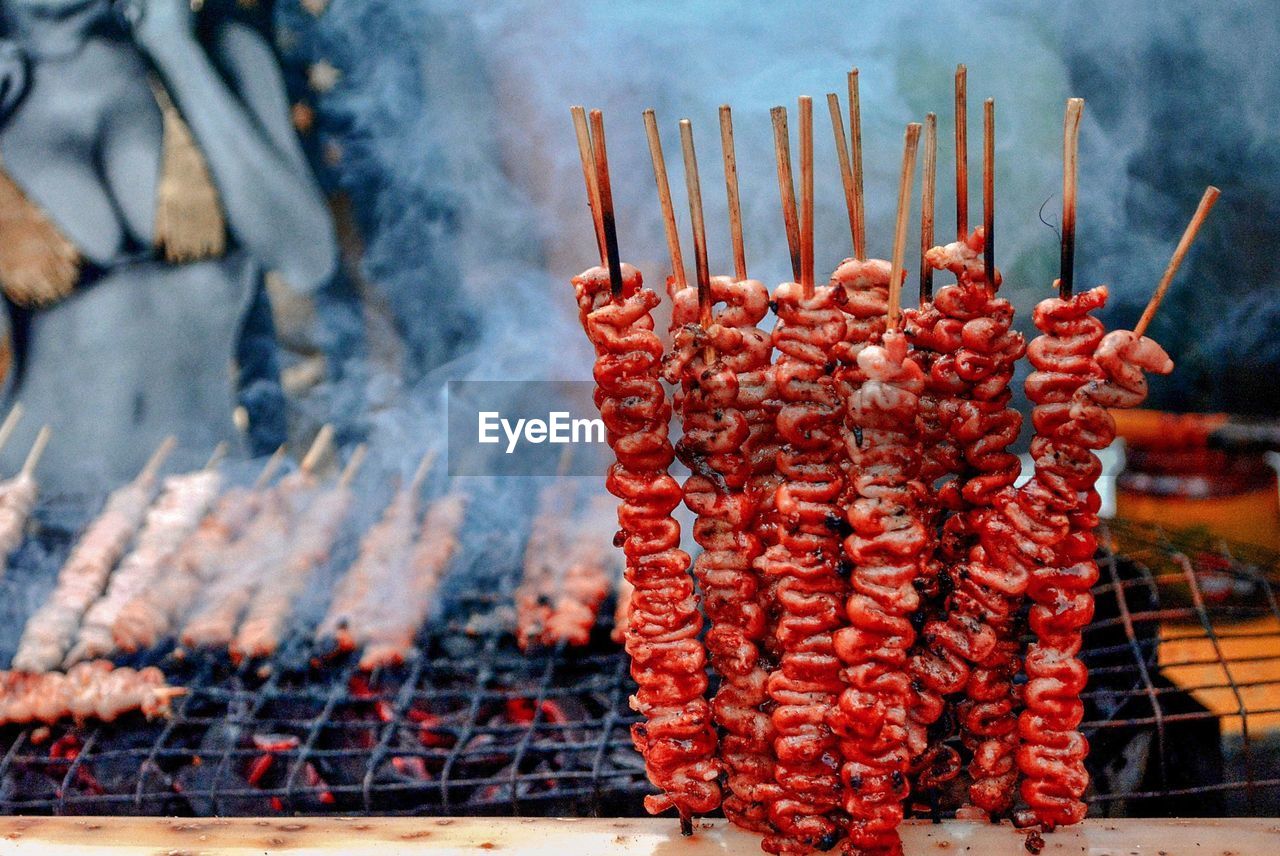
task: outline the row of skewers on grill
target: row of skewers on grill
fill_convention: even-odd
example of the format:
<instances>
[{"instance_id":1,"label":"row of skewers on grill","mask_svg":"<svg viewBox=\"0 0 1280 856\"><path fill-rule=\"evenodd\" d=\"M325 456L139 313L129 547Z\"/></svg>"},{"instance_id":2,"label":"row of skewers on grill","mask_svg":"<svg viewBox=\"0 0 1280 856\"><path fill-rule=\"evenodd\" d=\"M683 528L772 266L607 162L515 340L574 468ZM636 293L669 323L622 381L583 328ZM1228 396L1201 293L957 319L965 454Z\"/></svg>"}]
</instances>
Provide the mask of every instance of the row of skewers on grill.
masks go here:
<instances>
[{"instance_id":1,"label":"row of skewers on grill","mask_svg":"<svg viewBox=\"0 0 1280 856\"><path fill-rule=\"evenodd\" d=\"M891 261L868 257L864 218L857 71L849 74L850 141L837 94L828 95L854 249L825 284L814 281L812 102L799 99L800 191L797 205L785 108L773 109L779 190L795 278L772 291L747 275L730 107L719 114L735 273L710 276L692 126L679 123L697 274L687 281L661 142L653 110L644 115L672 267L666 286L673 307L669 342L655 332L652 311L661 300L618 255L602 115L572 109L601 262L573 279L583 327L595 350L596 397L616 459L605 482L614 495L631 596L625 642L636 684L634 741L659 792L645 801L653 814L675 808L687 833L691 818L721 808L733 823L760 833L767 852L799 854L843 844L848 853L900 854L897 826L911 806L936 804L942 789L968 766L968 805L960 813L1049 830L1085 816L1087 740L1079 733L1087 672L1080 660L1081 630L1092 615L1098 463L1094 453L1116 437L1108 408L1137 406L1146 396L1146 373L1172 371L1160 346L1142 334L1218 192L1211 187L1135 331L1106 332L1092 313L1106 302L1107 289L1073 290L1077 141L1083 101L1069 100L1064 125L1064 188L1060 279L1032 315L1040 334L1028 347L1016 329L994 260L994 101L983 104L983 226L968 227L967 79L962 65L956 73L956 240L935 246L936 118L907 125ZM904 254L917 151L924 130L920 306L903 309ZM1014 368L1024 354L1030 359L1034 473L1019 487L1020 461L1010 450L1022 419L1009 405ZM681 499L696 516L692 535L702 550L690 568L672 512ZM668 471L677 456L692 473L681 486ZM683 432L673 448L667 431L673 405ZM707 662L720 676L719 691L708 699ZM933 274L946 270L957 280L934 291Z\"/></svg>"},{"instance_id":2,"label":"row of skewers on grill","mask_svg":"<svg viewBox=\"0 0 1280 856\"><path fill-rule=\"evenodd\" d=\"M276 479L286 457L279 449L251 485L226 487L219 448L203 470L160 478L159 473L175 442L166 439L134 480L113 492L77 540L58 573L53 591L26 622L10 671L0 674L0 723L56 720L63 717L111 719L131 709L160 714L182 690L166 686L159 669L112 668L108 658L150 650L172 638L184 650L226 651L233 662L270 660L291 628L294 609L330 559L357 500L352 485L366 455L363 445L354 449L338 479L328 484L315 474L332 441L332 428L324 427L295 471ZM455 486L424 503L424 487L436 454L427 452L410 481L396 490L376 521L362 536L355 560L341 574L313 635L323 659L358 650L360 668L369 671L401 665L415 652L415 637L436 606L438 592L457 550L469 496ZM526 552L523 581L516 596L520 647L586 644L599 608L616 580L598 507L576 514L571 480L543 495Z\"/></svg>"}]
</instances>

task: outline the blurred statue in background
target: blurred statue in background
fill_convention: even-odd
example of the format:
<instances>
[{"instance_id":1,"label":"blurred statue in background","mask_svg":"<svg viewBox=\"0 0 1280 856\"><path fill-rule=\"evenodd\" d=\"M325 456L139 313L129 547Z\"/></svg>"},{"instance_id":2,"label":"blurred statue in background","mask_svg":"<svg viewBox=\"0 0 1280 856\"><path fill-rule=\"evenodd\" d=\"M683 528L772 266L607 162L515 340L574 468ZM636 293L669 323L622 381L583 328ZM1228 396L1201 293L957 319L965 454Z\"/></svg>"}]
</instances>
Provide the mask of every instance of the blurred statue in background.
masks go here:
<instances>
[{"instance_id":1,"label":"blurred statue in background","mask_svg":"<svg viewBox=\"0 0 1280 856\"><path fill-rule=\"evenodd\" d=\"M5 380L7 400L24 402L28 431L47 421L56 432L41 471L50 483L65 486L85 475L130 476L165 434L176 433L186 448L206 451L218 441L232 437L237 396L253 378L278 374L264 274L273 270L295 290L310 294L331 276L337 253L329 213L295 137L280 73L268 45L253 29L229 20L200 27L187 0L0 0L4 37L0 42L0 284L6 304L13 359ZM251 423L283 419L283 413L251 413ZM256 428L260 446L281 430Z\"/></svg>"}]
</instances>

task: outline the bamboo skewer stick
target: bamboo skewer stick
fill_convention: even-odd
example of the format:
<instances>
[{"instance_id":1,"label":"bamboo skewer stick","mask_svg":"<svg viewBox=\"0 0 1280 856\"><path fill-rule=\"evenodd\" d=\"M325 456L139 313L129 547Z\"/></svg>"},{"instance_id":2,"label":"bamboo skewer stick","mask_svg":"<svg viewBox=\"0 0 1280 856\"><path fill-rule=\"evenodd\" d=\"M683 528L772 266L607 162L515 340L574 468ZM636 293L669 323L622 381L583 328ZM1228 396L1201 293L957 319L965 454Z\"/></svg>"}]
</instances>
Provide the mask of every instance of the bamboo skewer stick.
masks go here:
<instances>
[{"instance_id":1,"label":"bamboo skewer stick","mask_svg":"<svg viewBox=\"0 0 1280 856\"><path fill-rule=\"evenodd\" d=\"M778 106L771 109L780 197L782 210L791 259L793 280L799 282L801 278L800 240L797 209L790 151L789 134L785 107Z\"/></svg>"},{"instance_id":2,"label":"bamboo skewer stick","mask_svg":"<svg viewBox=\"0 0 1280 856\"><path fill-rule=\"evenodd\" d=\"M863 189L864 185L863 158L860 112L859 71L856 67L847 74L847 84L850 114L849 125L852 169L854 182L856 221L856 227L854 237L854 253L857 260L866 260L866 221Z\"/></svg>"},{"instance_id":3,"label":"bamboo skewer stick","mask_svg":"<svg viewBox=\"0 0 1280 856\"><path fill-rule=\"evenodd\" d=\"M205 465L203 469L208 470L215 469L224 459L228 451L228 444L225 442L220 442L215 447Z\"/></svg>"},{"instance_id":4,"label":"bamboo skewer stick","mask_svg":"<svg viewBox=\"0 0 1280 856\"><path fill-rule=\"evenodd\" d=\"M556 476L563 478L568 474L573 457L573 446L569 443L564 449L559 457L557 464Z\"/></svg>"},{"instance_id":5,"label":"bamboo skewer stick","mask_svg":"<svg viewBox=\"0 0 1280 856\"><path fill-rule=\"evenodd\" d=\"M589 207L591 213L599 255L602 265L606 259L606 249L603 225L599 212L600 207L598 189L596 182L594 160L584 107L574 105L571 109Z\"/></svg>"},{"instance_id":6,"label":"bamboo skewer stick","mask_svg":"<svg viewBox=\"0 0 1280 856\"><path fill-rule=\"evenodd\" d=\"M803 95L799 99L799 113L800 121L799 136L801 167L800 243L801 253L801 282L803 294L807 298L814 294L814 191L812 98Z\"/></svg>"},{"instance_id":7,"label":"bamboo skewer stick","mask_svg":"<svg viewBox=\"0 0 1280 856\"><path fill-rule=\"evenodd\" d=\"M712 301L703 209L693 136L690 120L685 119L680 121L680 132L688 201L694 237L695 261L695 271L699 310L699 324L704 331L710 328L712 321ZM704 363L708 366L714 361L715 355L712 346L704 346Z\"/></svg>"},{"instance_id":8,"label":"bamboo skewer stick","mask_svg":"<svg viewBox=\"0 0 1280 856\"><path fill-rule=\"evenodd\" d=\"M607 156L607 152L602 113L598 108L590 112L590 123L597 182L607 261L610 278L612 295L616 300L621 294L623 285L614 214L614 210Z\"/></svg>"},{"instance_id":9,"label":"bamboo skewer stick","mask_svg":"<svg viewBox=\"0 0 1280 856\"><path fill-rule=\"evenodd\" d=\"M704 331L710 328L712 321L712 300L703 208L693 135L690 120L684 119L679 122L687 192L694 238L695 266L699 311L699 323ZM714 353L709 344L704 350L705 363L709 366L714 360Z\"/></svg>"},{"instance_id":10,"label":"bamboo skewer stick","mask_svg":"<svg viewBox=\"0 0 1280 856\"><path fill-rule=\"evenodd\" d=\"M904 146L893 247L887 316L887 329L897 329L901 316L900 310L907 223L910 212L910 196L921 129L920 123L909 123L904 136Z\"/></svg>"},{"instance_id":11,"label":"bamboo skewer stick","mask_svg":"<svg viewBox=\"0 0 1280 856\"><path fill-rule=\"evenodd\" d=\"M7 444L22 418L24 411L24 406L19 402L14 404L5 418L3 424L0 424L0 450Z\"/></svg>"},{"instance_id":12,"label":"bamboo skewer stick","mask_svg":"<svg viewBox=\"0 0 1280 856\"><path fill-rule=\"evenodd\" d=\"M177 438L170 434L160 444L145 464L138 477L139 482L154 479L165 461L177 445Z\"/></svg>"},{"instance_id":13,"label":"bamboo skewer stick","mask_svg":"<svg viewBox=\"0 0 1280 856\"><path fill-rule=\"evenodd\" d=\"M920 285L919 302L922 307L932 299L933 289L933 265L926 263L926 253L933 247L936 187L937 145L937 115L928 112L924 126L924 154L921 197L922 201L920 247Z\"/></svg>"},{"instance_id":14,"label":"bamboo skewer stick","mask_svg":"<svg viewBox=\"0 0 1280 856\"><path fill-rule=\"evenodd\" d=\"M1059 297L1064 300L1070 298L1073 292L1077 210L1078 174L1078 143L1084 100L1080 98L1070 98L1067 102L1064 120L1063 161L1063 200L1059 285Z\"/></svg>"},{"instance_id":15,"label":"bamboo skewer stick","mask_svg":"<svg viewBox=\"0 0 1280 856\"><path fill-rule=\"evenodd\" d=\"M300 464L300 471L307 475L313 474L320 461L332 444L334 436L334 427L327 423L320 428Z\"/></svg>"},{"instance_id":16,"label":"bamboo skewer stick","mask_svg":"<svg viewBox=\"0 0 1280 856\"><path fill-rule=\"evenodd\" d=\"M722 153L726 185L727 202L734 261L735 278L740 281L748 278L748 271L745 253L742 219L731 110L730 105L726 104L719 107Z\"/></svg>"},{"instance_id":17,"label":"bamboo skewer stick","mask_svg":"<svg viewBox=\"0 0 1280 856\"><path fill-rule=\"evenodd\" d=\"M337 486L344 489L349 487L361 468L366 458L368 449L366 443L361 443L354 450L338 480Z\"/></svg>"},{"instance_id":18,"label":"bamboo skewer stick","mask_svg":"<svg viewBox=\"0 0 1280 856\"><path fill-rule=\"evenodd\" d=\"M1211 184L1205 190L1196 211L1183 234L1165 271L1153 295L1134 329L1135 335L1142 336L1152 320L1170 285L1206 219L1220 195L1220 190Z\"/></svg>"},{"instance_id":19,"label":"bamboo skewer stick","mask_svg":"<svg viewBox=\"0 0 1280 856\"><path fill-rule=\"evenodd\" d=\"M845 133L839 97L836 93L827 93L827 99L839 164L854 255L857 256L858 226L857 201L852 166Z\"/></svg>"},{"instance_id":20,"label":"bamboo skewer stick","mask_svg":"<svg viewBox=\"0 0 1280 856\"><path fill-rule=\"evenodd\" d=\"M674 280L678 288L685 288L686 282L683 258L680 246L679 235L660 136L654 111L651 107L643 112L645 126L664 225L664 231L669 252Z\"/></svg>"},{"instance_id":21,"label":"bamboo skewer stick","mask_svg":"<svg viewBox=\"0 0 1280 856\"><path fill-rule=\"evenodd\" d=\"M261 472L252 485L252 489L256 491L264 488L280 467L286 455L286 445L282 444L276 450L269 459Z\"/></svg>"},{"instance_id":22,"label":"bamboo skewer stick","mask_svg":"<svg viewBox=\"0 0 1280 856\"><path fill-rule=\"evenodd\" d=\"M409 489L411 496L416 496L424 484L438 455L438 449L433 447L427 450L422 457L410 481ZM571 455L572 445L566 445L564 455Z\"/></svg>"},{"instance_id":23,"label":"bamboo skewer stick","mask_svg":"<svg viewBox=\"0 0 1280 856\"><path fill-rule=\"evenodd\" d=\"M955 115L956 201L957 240L964 241L968 236L968 165L967 142L967 67L961 63L955 71L955 94L954 111Z\"/></svg>"},{"instance_id":24,"label":"bamboo skewer stick","mask_svg":"<svg viewBox=\"0 0 1280 856\"><path fill-rule=\"evenodd\" d=\"M989 98L984 102L983 169L983 214L984 236L984 270L988 284L994 292L996 286L996 270L994 260L994 141L995 126L994 99Z\"/></svg>"},{"instance_id":25,"label":"bamboo skewer stick","mask_svg":"<svg viewBox=\"0 0 1280 856\"><path fill-rule=\"evenodd\" d=\"M33 477L40 460L43 455L51 436L51 427L45 424L38 433L21 469L20 474L27 477Z\"/></svg>"}]
</instances>

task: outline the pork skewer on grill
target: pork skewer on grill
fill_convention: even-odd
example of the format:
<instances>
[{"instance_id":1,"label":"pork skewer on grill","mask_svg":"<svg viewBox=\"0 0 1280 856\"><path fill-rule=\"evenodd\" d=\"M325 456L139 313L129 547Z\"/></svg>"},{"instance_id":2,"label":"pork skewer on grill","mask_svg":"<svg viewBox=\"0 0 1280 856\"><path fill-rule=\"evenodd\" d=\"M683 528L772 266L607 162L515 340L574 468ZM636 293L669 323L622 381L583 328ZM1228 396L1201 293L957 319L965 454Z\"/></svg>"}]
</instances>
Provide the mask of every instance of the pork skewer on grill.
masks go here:
<instances>
[{"instance_id":1,"label":"pork skewer on grill","mask_svg":"<svg viewBox=\"0 0 1280 856\"><path fill-rule=\"evenodd\" d=\"M568 523L573 517L577 491L574 481L559 477L539 492L538 505L530 527L523 559L521 584L515 593L516 623L516 638L522 651L542 643L554 611L554 596L569 558L569 542Z\"/></svg>"},{"instance_id":2,"label":"pork skewer on grill","mask_svg":"<svg viewBox=\"0 0 1280 856\"><path fill-rule=\"evenodd\" d=\"M574 646L586 646L597 620L600 607L613 585L617 572L612 562L609 544L613 508L607 497L599 496L588 505L587 511L574 522L574 535L569 546L563 576L553 597L552 611L546 622L541 642L545 645L567 644Z\"/></svg>"},{"instance_id":3,"label":"pork skewer on grill","mask_svg":"<svg viewBox=\"0 0 1280 856\"><path fill-rule=\"evenodd\" d=\"M336 640L340 650L349 651L358 646L351 628L358 624L367 625L377 618L365 614L383 587L392 586L407 566L416 531L421 490L436 456L434 448L425 453L408 485L397 491L377 522L362 537L357 558L346 571L337 585L326 614L318 626L316 634L317 639Z\"/></svg>"},{"instance_id":4,"label":"pork skewer on grill","mask_svg":"<svg viewBox=\"0 0 1280 856\"><path fill-rule=\"evenodd\" d=\"M203 585L215 575L230 544L240 537L262 505L264 489L284 459L285 447L281 446L268 461L255 483L251 486L232 488L223 495L171 558L168 571L132 598L121 610L113 626L113 637L119 651L132 652L155 647L187 613Z\"/></svg>"},{"instance_id":5,"label":"pork skewer on grill","mask_svg":"<svg viewBox=\"0 0 1280 856\"><path fill-rule=\"evenodd\" d=\"M254 596L261 581L284 561L295 525L311 501L316 487L314 470L332 442L333 430L328 424L321 429L297 471L284 477L267 493L257 514L242 536L223 553L218 571L198 596L197 607L187 618L179 637L184 646L219 648L227 646L234 637L241 614Z\"/></svg>"},{"instance_id":6,"label":"pork skewer on grill","mask_svg":"<svg viewBox=\"0 0 1280 856\"><path fill-rule=\"evenodd\" d=\"M666 434L671 408L659 378L662 343L653 331L652 310L660 299L643 285L639 271L619 262L601 114L593 110L590 133L580 107L574 110L590 203L603 243L602 264L573 278L581 322L595 350L596 399L616 458L605 484L619 500L619 541L626 557L626 573L634 588L626 644L638 690L630 703L645 719L633 727L631 736L645 760L648 776L662 793L645 797L646 808L654 815L675 807L685 833L692 833L692 817L712 811L720 804L719 765L715 757L716 738L707 701L706 652L698 637L702 624L687 555L679 547L681 529L670 513L681 500L680 486L667 472L675 454Z\"/></svg>"},{"instance_id":7,"label":"pork skewer on grill","mask_svg":"<svg viewBox=\"0 0 1280 856\"><path fill-rule=\"evenodd\" d=\"M846 585L840 565L840 539L830 522L840 520L839 500L844 486L844 453L837 429L841 404L834 380L827 368L847 330L834 285L815 286L813 279L811 102L801 99L801 140L802 210L799 239L799 282L782 283L773 294L779 320L772 334L778 355L774 368L778 393L783 405L776 420L781 446L776 463L782 478L775 497L780 541L766 550L756 566L776 582L778 667L767 678L774 728L775 778L783 793L769 805L769 817L777 832L765 837L763 847L772 853L803 853L832 846L842 835L842 826L833 814L840 806L839 744L825 720L844 686L832 635L842 624ZM794 220L784 109L773 108L785 222Z\"/></svg>"},{"instance_id":8,"label":"pork skewer on grill","mask_svg":"<svg viewBox=\"0 0 1280 856\"><path fill-rule=\"evenodd\" d=\"M364 647L359 664L364 671L403 663L414 649L415 637L437 601L440 585L456 553L467 505L467 495L455 489L429 504L423 519L418 539L410 553L406 576L403 581L396 579L376 589L377 597L361 612L362 622L351 627L356 643Z\"/></svg>"},{"instance_id":9,"label":"pork skewer on grill","mask_svg":"<svg viewBox=\"0 0 1280 856\"><path fill-rule=\"evenodd\" d=\"M222 565L198 595L195 609L186 618L178 638L185 647L224 648L233 640L241 614L254 595L259 581L283 562L296 517L303 512L309 499L294 472L267 493L254 520L242 537L221 554Z\"/></svg>"},{"instance_id":10,"label":"pork skewer on grill","mask_svg":"<svg viewBox=\"0 0 1280 856\"><path fill-rule=\"evenodd\" d=\"M1089 676L1079 657L1082 629L1093 617L1092 587L1098 579L1095 530L1099 500L1095 484L1102 467L1093 453L1115 440L1115 425L1106 408L1139 406L1146 396L1145 372L1169 373L1173 364L1156 342L1141 336L1219 192L1209 187L1155 293L1134 332L1117 330L1095 340L1097 345L1087 357L1044 322L1045 335L1036 340L1036 372L1028 382L1028 393L1034 402L1037 433L1032 445L1037 472L1025 491L1053 502L1049 509L1066 515L1067 531L1051 563L1032 565L1028 590L1033 602L1029 621L1035 636L1026 656L1026 705L1018 724L1024 741L1017 758L1023 777L1021 792L1029 807L1028 817L1018 818L1022 824L1038 823L1045 831L1081 821L1087 808L1081 798L1089 782L1084 762L1089 746L1078 730L1085 710L1080 697ZM1074 135L1082 103L1075 99L1068 104L1064 205L1074 206ZM1073 241L1064 245L1060 297L1040 304L1051 310L1070 300ZM1036 309L1038 326L1053 315ZM1064 223L1074 224L1074 211L1064 211ZM1064 243L1073 238L1074 230L1064 229Z\"/></svg>"},{"instance_id":11,"label":"pork skewer on grill","mask_svg":"<svg viewBox=\"0 0 1280 856\"><path fill-rule=\"evenodd\" d=\"M50 427L43 426L37 436L19 473L13 478L0 485L0 561L5 562L0 568L0 577L7 568L7 557L21 545L30 518L38 499L39 487L34 473L50 437ZM0 438L0 447L4 439Z\"/></svg>"},{"instance_id":12,"label":"pork skewer on grill","mask_svg":"<svg viewBox=\"0 0 1280 856\"><path fill-rule=\"evenodd\" d=\"M700 187L690 121L680 121L687 191L694 233L696 284L686 283L655 115L648 109L645 117L674 270L668 288L673 304L671 326L673 345L664 365L664 377L680 387L675 402L684 432L675 453L692 472L684 486L684 503L697 515L692 532L702 551L693 564L709 624L705 642L713 666L723 681L711 704L714 720L724 731L719 750L728 776L722 809L734 824L760 832L770 832L766 805L778 795L773 780L772 723L760 707L768 698L765 685L769 675L760 658L767 625L761 580L753 565L762 548L752 529L756 503L752 491L753 463L750 452L750 426L739 404L739 369L759 362L759 338L745 335L749 317L768 306L764 285L725 276L710 277Z\"/></svg>"},{"instance_id":13,"label":"pork skewer on grill","mask_svg":"<svg viewBox=\"0 0 1280 856\"><path fill-rule=\"evenodd\" d=\"M44 672L58 667L75 637L82 616L102 592L109 575L127 548L144 519L157 479L157 472L176 444L171 436L163 442L133 481L113 492L108 498L103 510L87 527L59 572L55 588L43 605L28 619L13 660L14 670L29 672Z\"/></svg>"},{"instance_id":14,"label":"pork skewer on grill","mask_svg":"<svg viewBox=\"0 0 1280 856\"><path fill-rule=\"evenodd\" d=\"M617 581L615 592L616 601L615 605L613 629L610 637L615 643L623 644L625 640L630 621L631 602L635 587L624 576L620 576Z\"/></svg>"},{"instance_id":15,"label":"pork skewer on grill","mask_svg":"<svg viewBox=\"0 0 1280 856\"><path fill-rule=\"evenodd\" d=\"M305 588L316 572L329 558L354 501L351 483L361 467L367 451L366 446L362 444L354 450L336 485L312 501L293 532L283 566L268 573L260 582L230 648L233 660L274 655L295 600Z\"/></svg>"},{"instance_id":16,"label":"pork skewer on grill","mask_svg":"<svg viewBox=\"0 0 1280 856\"><path fill-rule=\"evenodd\" d=\"M133 547L110 577L105 592L86 612L81 624L78 640L64 659L64 667L109 654L115 647L115 627L122 610L130 600L153 586L170 567L175 553L199 523L218 495L223 480L218 465L225 452L225 444L218 447L203 470L165 478L159 497L147 512Z\"/></svg>"},{"instance_id":17,"label":"pork skewer on grill","mask_svg":"<svg viewBox=\"0 0 1280 856\"><path fill-rule=\"evenodd\" d=\"M911 757L908 735L908 713L914 701L907 657L916 633L910 619L920 603L916 587L932 538L927 528L930 517L922 501L927 494L918 479L921 454L918 415L924 374L907 353L907 341L901 330L899 306L910 192L921 125L912 123L906 130L885 333L861 347L856 357L861 381L846 400L842 437L850 462L850 503L845 514L852 531L842 546L851 565L851 591L845 607L850 625L835 632L835 649L845 667L846 686L828 720L840 739L845 810L849 815L848 835L850 851L862 854L902 854L897 828L903 817Z\"/></svg>"},{"instance_id":18,"label":"pork skewer on grill","mask_svg":"<svg viewBox=\"0 0 1280 856\"><path fill-rule=\"evenodd\" d=\"M164 675L157 667L149 667L138 670L125 667L114 667L108 660L80 662L65 672L0 672L0 725L21 724L36 722L51 724L68 717L79 723L92 719L110 723L127 712L139 710L149 718L168 714L172 700L186 692L184 688L168 686Z\"/></svg>"}]
</instances>

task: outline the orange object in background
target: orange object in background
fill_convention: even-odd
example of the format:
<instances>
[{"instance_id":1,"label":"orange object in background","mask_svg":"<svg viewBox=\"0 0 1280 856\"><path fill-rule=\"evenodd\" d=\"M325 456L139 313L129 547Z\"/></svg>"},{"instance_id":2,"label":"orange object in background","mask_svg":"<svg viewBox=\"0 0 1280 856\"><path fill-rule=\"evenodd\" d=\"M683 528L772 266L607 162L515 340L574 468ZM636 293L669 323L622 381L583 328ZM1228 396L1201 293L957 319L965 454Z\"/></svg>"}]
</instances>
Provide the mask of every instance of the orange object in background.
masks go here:
<instances>
[{"instance_id":1,"label":"orange object in background","mask_svg":"<svg viewBox=\"0 0 1280 856\"><path fill-rule=\"evenodd\" d=\"M1265 444L1210 442L1236 421L1224 414L1175 414L1149 410L1113 411L1118 435L1126 441L1125 469L1116 480L1116 517L1154 524L1169 533L1194 529L1194 540L1222 539L1224 543L1247 544L1273 550L1280 550L1280 496L1275 469L1269 464ZM1219 718L1224 734L1240 734L1246 722L1251 733L1280 729L1280 620L1274 614L1242 619L1225 610L1215 618L1205 617L1216 625L1211 639L1197 619L1160 621L1159 665L1166 677L1187 691ZM1210 614L1243 598L1257 598L1257 592L1239 593L1230 584L1231 574L1217 576L1202 569L1206 556L1197 554L1198 583Z\"/></svg>"},{"instance_id":2,"label":"orange object in background","mask_svg":"<svg viewBox=\"0 0 1280 856\"><path fill-rule=\"evenodd\" d=\"M1267 461L1267 452L1259 448L1212 448L1208 439L1231 420L1225 414L1174 414L1148 410L1113 411L1118 433L1126 442L1126 467L1116 481L1116 513L1119 518L1155 523L1168 529L1203 528L1222 539L1280 550L1280 499L1276 472Z\"/></svg>"},{"instance_id":3,"label":"orange object in background","mask_svg":"<svg viewBox=\"0 0 1280 856\"><path fill-rule=\"evenodd\" d=\"M1274 617L1264 617L1226 627L1215 635L1216 641L1207 638L1202 628L1163 622L1160 629L1159 666L1166 677L1189 692L1218 718L1224 734L1241 734L1246 722L1252 735L1280 728L1280 660L1277 656L1277 646L1280 641L1280 622Z\"/></svg>"}]
</instances>

